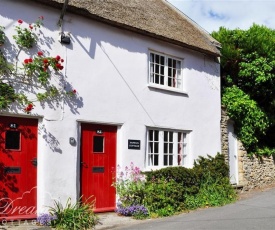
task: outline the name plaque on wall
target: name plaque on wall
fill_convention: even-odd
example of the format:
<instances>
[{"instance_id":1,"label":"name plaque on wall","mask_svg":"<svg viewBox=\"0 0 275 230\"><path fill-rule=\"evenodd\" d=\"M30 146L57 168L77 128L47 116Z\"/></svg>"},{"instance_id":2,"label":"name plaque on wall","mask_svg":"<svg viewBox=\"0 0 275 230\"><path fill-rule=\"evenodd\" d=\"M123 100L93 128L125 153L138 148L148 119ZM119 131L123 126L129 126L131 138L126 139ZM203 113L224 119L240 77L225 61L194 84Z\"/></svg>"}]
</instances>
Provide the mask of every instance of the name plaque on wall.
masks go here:
<instances>
[{"instance_id":1,"label":"name plaque on wall","mask_svg":"<svg viewBox=\"0 0 275 230\"><path fill-rule=\"evenodd\" d=\"M128 143L128 149L139 150L140 150L140 140L130 140L129 138Z\"/></svg>"}]
</instances>

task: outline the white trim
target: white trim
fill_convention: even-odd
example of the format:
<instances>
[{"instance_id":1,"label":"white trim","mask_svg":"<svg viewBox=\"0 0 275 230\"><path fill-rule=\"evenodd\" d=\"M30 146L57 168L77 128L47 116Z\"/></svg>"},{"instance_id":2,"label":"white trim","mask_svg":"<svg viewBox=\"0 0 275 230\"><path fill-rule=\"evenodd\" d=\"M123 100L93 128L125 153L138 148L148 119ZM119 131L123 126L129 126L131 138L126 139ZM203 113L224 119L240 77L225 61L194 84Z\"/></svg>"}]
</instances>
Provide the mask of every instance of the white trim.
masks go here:
<instances>
[{"instance_id":1,"label":"white trim","mask_svg":"<svg viewBox=\"0 0 275 230\"><path fill-rule=\"evenodd\" d=\"M112 122L103 121L89 120L81 119L77 119L76 121L82 123L92 123L96 124L109 125L121 126L125 123L123 122L124 123Z\"/></svg>"},{"instance_id":2,"label":"white trim","mask_svg":"<svg viewBox=\"0 0 275 230\"><path fill-rule=\"evenodd\" d=\"M161 169L161 168L172 167L176 167L180 166L184 167L188 166L188 164L187 160L189 155L189 151L188 151L190 143L188 142L189 138L189 135L190 131L188 131L177 129L170 129L160 128L148 127L147 125L146 134L146 141L145 162L145 171ZM157 152L158 158L158 165L154 166L155 165L149 165L149 160L148 156L149 156L149 139L148 135L150 130L157 131L159 131L158 142L158 154ZM164 138L164 132L173 132L173 164L171 165L164 165L163 158L164 160L164 141L163 136ZM177 133L185 133L186 135L183 145L184 146L183 151L185 150L185 152L183 152L183 163L182 165L178 165L177 156L178 158L178 147L177 149L178 143ZM150 153L152 155L154 155L154 151L153 153ZM152 142L155 143L154 139Z\"/></svg>"},{"instance_id":3,"label":"white trim","mask_svg":"<svg viewBox=\"0 0 275 230\"><path fill-rule=\"evenodd\" d=\"M172 55L167 54L152 50L149 49L148 52L148 84L153 86L157 85L161 89L165 89L177 92L182 92L186 94L186 93L184 90L184 84L183 77L184 67L183 69L184 58L179 58ZM163 56L164 58L164 85L160 84L157 84L153 82L151 82L151 54L156 55ZM174 59L175 60L180 61L180 84L180 88L176 87L168 86L168 62L168 58ZM155 63L156 62L152 63L155 64Z\"/></svg>"},{"instance_id":4,"label":"white trim","mask_svg":"<svg viewBox=\"0 0 275 230\"><path fill-rule=\"evenodd\" d=\"M150 84L146 85L150 88L154 88L162 90L169 91L176 93L181 94L188 96L188 92L181 89L176 88L172 87L162 86L164 85L155 84L151 82L148 83Z\"/></svg>"},{"instance_id":5,"label":"white trim","mask_svg":"<svg viewBox=\"0 0 275 230\"><path fill-rule=\"evenodd\" d=\"M7 116L11 117L26 118L40 119L44 119L44 116L40 115L26 114L9 113L7 112L0 112L0 116Z\"/></svg>"}]
</instances>

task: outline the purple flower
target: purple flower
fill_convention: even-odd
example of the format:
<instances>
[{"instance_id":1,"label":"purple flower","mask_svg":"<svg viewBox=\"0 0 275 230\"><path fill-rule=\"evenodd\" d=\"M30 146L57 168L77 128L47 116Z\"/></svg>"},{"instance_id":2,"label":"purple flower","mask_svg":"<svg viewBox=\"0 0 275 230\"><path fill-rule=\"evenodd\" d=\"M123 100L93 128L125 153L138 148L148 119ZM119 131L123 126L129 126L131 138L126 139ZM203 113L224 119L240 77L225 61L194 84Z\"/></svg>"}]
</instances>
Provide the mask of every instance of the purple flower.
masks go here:
<instances>
[{"instance_id":1,"label":"purple flower","mask_svg":"<svg viewBox=\"0 0 275 230\"><path fill-rule=\"evenodd\" d=\"M50 214L44 213L40 214L37 218L37 221L40 225L45 226L50 226L52 221L57 219L57 218L54 214L54 216Z\"/></svg>"},{"instance_id":2,"label":"purple flower","mask_svg":"<svg viewBox=\"0 0 275 230\"><path fill-rule=\"evenodd\" d=\"M124 216L134 216L139 215L148 216L149 214L148 210L145 206L141 205L133 205L126 207L124 207L120 205L119 204L117 210L116 208L116 213L117 213Z\"/></svg>"}]
</instances>

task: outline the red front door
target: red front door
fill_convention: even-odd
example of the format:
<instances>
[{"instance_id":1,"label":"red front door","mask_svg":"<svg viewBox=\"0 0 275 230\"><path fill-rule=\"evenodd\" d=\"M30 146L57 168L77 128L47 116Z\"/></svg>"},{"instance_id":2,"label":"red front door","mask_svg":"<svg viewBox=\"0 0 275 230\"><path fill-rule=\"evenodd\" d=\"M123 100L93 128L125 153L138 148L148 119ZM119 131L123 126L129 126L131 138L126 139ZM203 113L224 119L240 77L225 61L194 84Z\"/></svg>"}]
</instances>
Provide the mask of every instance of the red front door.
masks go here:
<instances>
[{"instance_id":1,"label":"red front door","mask_svg":"<svg viewBox=\"0 0 275 230\"><path fill-rule=\"evenodd\" d=\"M25 219L36 218L37 194L36 196L37 176L37 131L38 121L35 119L20 118L12 117L0 116L0 220L7 219L5 220Z\"/></svg>"},{"instance_id":2,"label":"red front door","mask_svg":"<svg viewBox=\"0 0 275 230\"><path fill-rule=\"evenodd\" d=\"M81 194L84 201L88 199L95 199L95 212L99 212L114 211L115 207L115 189L112 185L115 176L116 166L116 139L117 127L115 126L102 125L86 124L81 124L81 139L82 137L81 146Z\"/></svg>"}]
</instances>

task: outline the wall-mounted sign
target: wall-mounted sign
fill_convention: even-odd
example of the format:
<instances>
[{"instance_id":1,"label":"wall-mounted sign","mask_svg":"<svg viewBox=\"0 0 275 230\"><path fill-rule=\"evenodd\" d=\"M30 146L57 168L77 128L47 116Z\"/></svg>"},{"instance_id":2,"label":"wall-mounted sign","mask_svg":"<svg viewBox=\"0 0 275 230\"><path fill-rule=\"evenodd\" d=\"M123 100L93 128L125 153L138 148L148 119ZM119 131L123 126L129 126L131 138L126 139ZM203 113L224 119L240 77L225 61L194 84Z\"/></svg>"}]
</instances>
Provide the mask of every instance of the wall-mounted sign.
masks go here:
<instances>
[{"instance_id":1,"label":"wall-mounted sign","mask_svg":"<svg viewBox=\"0 0 275 230\"><path fill-rule=\"evenodd\" d=\"M103 134L103 131L101 129L97 129L99 130L96 130L96 134Z\"/></svg>"},{"instance_id":2,"label":"wall-mounted sign","mask_svg":"<svg viewBox=\"0 0 275 230\"><path fill-rule=\"evenodd\" d=\"M128 149L140 150L140 140L128 140Z\"/></svg>"},{"instance_id":3,"label":"wall-mounted sign","mask_svg":"<svg viewBox=\"0 0 275 230\"><path fill-rule=\"evenodd\" d=\"M13 129L17 129L18 128L18 124L14 123L10 123L9 126L9 128Z\"/></svg>"}]
</instances>

